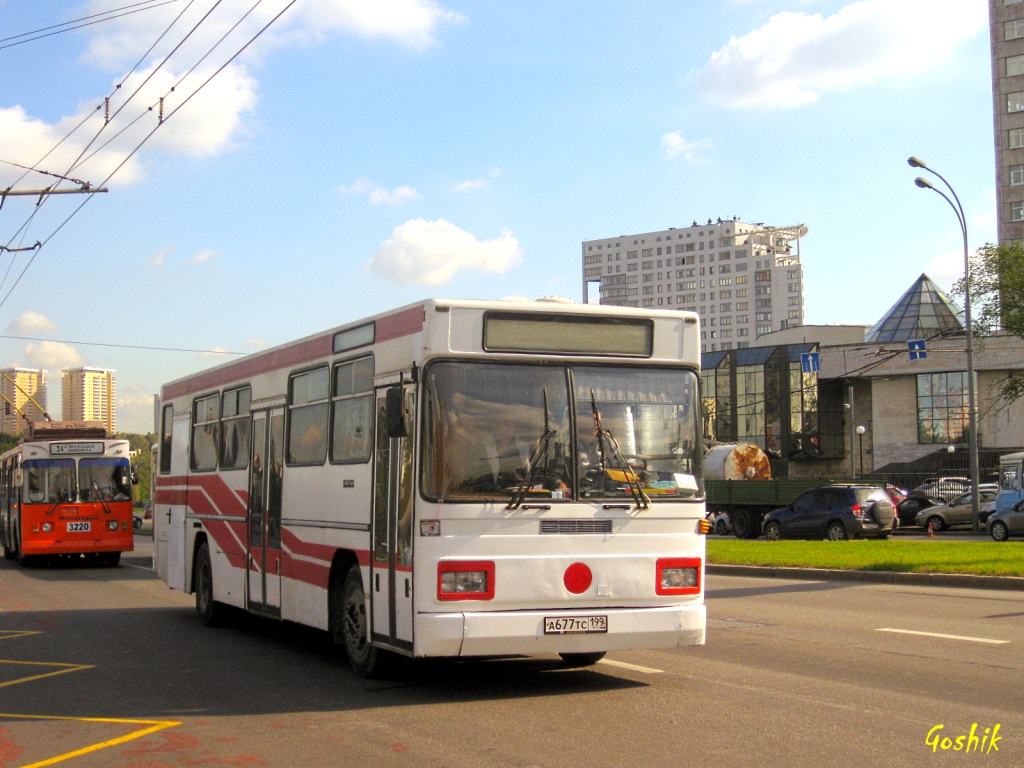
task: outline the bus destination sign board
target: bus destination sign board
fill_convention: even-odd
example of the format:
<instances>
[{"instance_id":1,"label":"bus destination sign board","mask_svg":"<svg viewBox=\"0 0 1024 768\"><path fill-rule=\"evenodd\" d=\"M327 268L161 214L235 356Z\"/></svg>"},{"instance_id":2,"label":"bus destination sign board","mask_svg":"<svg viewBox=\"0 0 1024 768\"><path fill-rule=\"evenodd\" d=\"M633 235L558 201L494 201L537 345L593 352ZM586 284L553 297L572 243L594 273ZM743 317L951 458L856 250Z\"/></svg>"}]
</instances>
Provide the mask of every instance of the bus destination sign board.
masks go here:
<instances>
[{"instance_id":1,"label":"bus destination sign board","mask_svg":"<svg viewBox=\"0 0 1024 768\"><path fill-rule=\"evenodd\" d=\"M78 455L103 454L105 449L103 442L88 442L76 441L78 442L50 443L50 455Z\"/></svg>"}]
</instances>

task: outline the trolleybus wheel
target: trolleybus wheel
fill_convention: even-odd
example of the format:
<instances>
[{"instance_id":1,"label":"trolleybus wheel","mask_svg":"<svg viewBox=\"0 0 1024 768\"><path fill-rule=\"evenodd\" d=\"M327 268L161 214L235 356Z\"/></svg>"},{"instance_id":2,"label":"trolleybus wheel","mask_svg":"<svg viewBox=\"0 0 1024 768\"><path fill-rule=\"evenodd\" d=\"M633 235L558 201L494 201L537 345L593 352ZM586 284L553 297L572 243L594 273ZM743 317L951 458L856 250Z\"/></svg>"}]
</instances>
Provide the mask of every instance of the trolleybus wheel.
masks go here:
<instances>
[{"instance_id":1,"label":"trolleybus wheel","mask_svg":"<svg viewBox=\"0 0 1024 768\"><path fill-rule=\"evenodd\" d=\"M356 674L361 677L368 678L374 677L379 671L381 652L371 644L369 621L365 594L358 565L354 565L348 571L339 590L336 578L330 592L330 622L332 637L336 645L342 645L349 663Z\"/></svg>"},{"instance_id":2,"label":"trolleybus wheel","mask_svg":"<svg viewBox=\"0 0 1024 768\"><path fill-rule=\"evenodd\" d=\"M563 661L565 666L573 668L593 666L606 656L606 652L591 652L589 653L561 653L559 654Z\"/></svg>"},{"instance_id":3,"label":"trolleybus wheel","mask_svg":"<svg viewBox=\"0 0 1024 768\"><path fill-rule=\"evenodd\" d=\"M121 558L121 552L109 552L103 554L103 562L108 567L114 568L118 566Z\"/></svg>"},{"instance_id":4,"label":"trolleybus wheel","mask_svg":"<svg viewBox=\"0 0 1024 768\"><path fill-rule=\"evenodd\" d=\"M207 626L216 626L222 618L223 606L213 599L213 585L212 566L208 544L204 542L200 547L195 558L195 583L196 609L203 624Z\"/></svg>"}]
</instances>

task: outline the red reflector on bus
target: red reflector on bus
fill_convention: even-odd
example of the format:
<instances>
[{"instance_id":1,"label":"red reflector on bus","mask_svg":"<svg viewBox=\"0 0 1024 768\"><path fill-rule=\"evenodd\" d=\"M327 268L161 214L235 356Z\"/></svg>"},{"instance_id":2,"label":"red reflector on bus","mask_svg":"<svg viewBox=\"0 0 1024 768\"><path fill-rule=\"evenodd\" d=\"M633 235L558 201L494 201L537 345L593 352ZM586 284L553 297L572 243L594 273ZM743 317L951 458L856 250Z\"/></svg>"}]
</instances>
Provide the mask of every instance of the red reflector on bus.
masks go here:
<instances>
[{"instance_id":1,"label":"red reflector on bus","mask_svg":"<svg viewBox=\"0 0 1024 768\"><path fill-rule=\"evenodd\" d=\"M701 558L662 558L657 561L656 570L656 595L696 595L700 593L701 585Z\"/></svg>"},{"instance_id":2,"label":"red reflector on bus","mask_svg":"<svg viewBox=\"0 0 1024 768\"><path fill-rule=\"evenodd\" d=\"M592 573L588 566L582 563L577 562L569 566L566 570L563 576L563 581L564 585L568 591L574 594L580 594L589 589L592 583Z\"/></svg>"},{"instance_id":3,"label":"red reflector on bus","mask_svg":"<svg viewBox=\"0 0 1024 768\"><path fill-rule=\"evenodd\" d=\"M493 600L495 589L495 564L491 561L443 561L438 564L437 599L444 601L469 600Z\"/></svg>"}]
</instances>

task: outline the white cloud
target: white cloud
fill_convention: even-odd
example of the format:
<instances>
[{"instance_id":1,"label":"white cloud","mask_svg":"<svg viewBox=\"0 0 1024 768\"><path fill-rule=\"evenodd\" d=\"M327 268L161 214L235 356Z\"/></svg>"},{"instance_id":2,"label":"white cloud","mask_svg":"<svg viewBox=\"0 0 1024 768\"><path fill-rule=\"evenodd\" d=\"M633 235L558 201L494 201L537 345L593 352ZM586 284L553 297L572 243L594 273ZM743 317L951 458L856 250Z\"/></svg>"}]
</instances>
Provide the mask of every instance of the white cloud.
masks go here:
<instances>
[{"instance_id":1,"label":"white cloud","mask_svg":"<svg viewBox=\"0 0 1024 768\"><path fill-rule=\"evenodd\" d=\"M197 355L202 358L217 358L219 359L226 355L235 355L232 351L224 347L219 346L201 352Z\"/></svg>"},{"instance_id":2,"label":"white cloud","mask_svg":"<svg viewBox=\"0 0 1024 768\"><path fill-rule=\"evenodd\" d=\"M364 177L356 179L351 185L341 185L335 189L343 195L350 195L367 196L371 204L379 204L383 203L395 205L411 200L419 199L420 195L413 186L400 186L391 191L372 182Z\"/></svg>"},{"instance_id":3,"label":"white cloud","mask_svg":"<svg viewBox=\"0 0 1024 768\"><path fill-rule=\"evenodd\" d=\"M672 158L681 157L688 162L695 163L707 162L707 158L703 155L702 150L710 149L712 145L711 141L707 139L692 141L685 139L680 131L664 133L661 138L662 147L667 157Z\"/></svg>"},{"instance_id":4,"label":"white cloud","mask_svg":"<svg viewBox=\"0 0 1024 768\"><path fill-rule=\"evenodd\" d=\"M73 346L62 342L44 341L44 342L27 344L25 348L25 355L27 366L33 368L58 369L83 366L83 360Z\"/></svg>"},{"instance_id":5,"label":"white cloud","mask_svg":"<svg viewBox=\"0 0 1024 768\"><path fill-rule=\"evenodd\" d=\"M159 268L163 266L166 260L166 257L174 250L174 246L166 246L156 252L149 261L150 266L154 268Z\"/></svg>"},{"instance_id":6,"label":"white cloud","mask_svg":"<svg viewBox=\"0 0 1024 768\"><path fill-rule=\"evenodd\" d=\"M151 394L135 396L130 395L117 397L117 426L119 432L127 432L143 434L155 431L153 402L155 397Z\"/></svg>"},{"instance_id":7,"label":"white cloud","mask_svg":"<svg viewBox=\"0 0 1024 768\"><path fill-rule=\"evenodd\" d=\"M43 314L28 310L7 326L7 332L12 335L17 335L22 336L27 335L32 336L51 332L57 330L58 326Z\"/></svg>"},{"instance_id":8,"label":"white cloud","mask_svg":"<svg viewBox=\"0 0 1024 768\"><path fill-rule=\"evenodd\" d=\"M987 3L983 0L862 0L850 3L831 16L786 11L771 17L765 25L731 41L712 54L707 64L694 75L695 84L706 100L730 108L791 108L817 102L828 92L844 91L896 76L914 75L943 63L959 44L987 28Z\"/></svg>"},{"instance_id":9,"label":"white cloud","mask_svg":"<svg viewBox=\"0 0 1024 768\"><path fill-rule=\"evenodd\" d=\"M211 261L216 255L216 251L209 249L204 249L193 255L189 261L190 264L196 265L205 263Z\"/></svg>"},{"instance_id":10,"label":"white cloud","mask_svg":"<svg viewBox=\"0 0 1024 768\"><path fill-rule=\"evenodd\" d=\"M442 219L430 222L420 219L413 219L395 228L390 239L381 245L369 265L375 273L400 283L437 286L447 283L461 270L473 270L486 273L505 273L522 262L522 250L517 240L507 229L496 239L485 241L478 240L475 236Z\"/></svg>"},{"instance_id":11,"label":"white cloud","mask_svg":"<svg viewBox=\"0 0 1024 768\"><path fill-rule=\"evenodd\" d=\"M455 184L452 189L457 193L472 191L489 187L492 180L501 175L501 168L495 168L482 176L462 181Z\"/></svg>"},{"instance_id":12,"label":"white cloud","mask_svg":"<svg viewBox=\"0 0 1024 768\"><path fill-rule=\"evenodd\" d=\"M116 172L111 184L131 184L143 179L146 153L160 152L194 158L207 158L231 148L245 134L246 120L254 114L259 101L259 84L252 72L272 49L315 44L332 35L347 34L389 41L418 50L434 45L441 25L465 22L463 15L447 10L433 0L306 0L282 15L262 36L256 34L288 5L288 0L267 0L245 15L253 4L248 0L223 0L203 19L209 4L187 5L183 14L179 4L166 4L115 18L84 31L92 35L83 56L85 62L115 75L108 93L97 93L53 124L34 117L23 105L0 105L0 144L8 157L41 158L40 169L65 174L97 185ZM93 0L85 7L91 16L124 7L122 0ZM142 68L122 82L121 78L165 31L169 32L149 54ZM0 165L0 189L20 178L21 169ZM228 60L252 39L254 43L229 65ZM132 154L144 139L146 143L143 154ZM112 93L108 111L103 102ZM170 57L158 71L156 63ZM183 45L171 55L172 46Z\"/></svg>"},{"instance_id":13,"label":"white cloud","mask_svg":"<svg viewBox=\"0 0 1024 768\"><path fill-rule=\"evenodd\" d=\"M268 343L265 339L261 338L250 338L245 341L245 345L251 347L259 349L267 347Z\"/></svg>"}]
</instances>

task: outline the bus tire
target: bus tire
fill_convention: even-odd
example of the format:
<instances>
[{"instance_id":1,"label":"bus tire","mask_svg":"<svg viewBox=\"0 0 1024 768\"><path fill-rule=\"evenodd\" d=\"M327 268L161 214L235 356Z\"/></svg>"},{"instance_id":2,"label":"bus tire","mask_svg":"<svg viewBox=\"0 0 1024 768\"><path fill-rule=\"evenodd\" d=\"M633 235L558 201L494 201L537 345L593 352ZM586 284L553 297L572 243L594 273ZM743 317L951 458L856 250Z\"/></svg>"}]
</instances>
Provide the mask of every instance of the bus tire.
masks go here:
<instances>
[{"instance_id":1,"label":"bus tire","mask_svg":"<svg viewBox=\"0 0 1024 768\"><path fill-rule=\"evenodd\" d=\"M121 556L121 552L109 552L103 554L103 564L108 567L113 568L118 567Z\"/></svg>"},{"instance_id":2,"label":"bus tire","mask_svg":"<svg viewBox=\"0 0 1024 768\"><path fill-rule=\"evenodd\" d=\"M565 667L570 668L577 668L593 666L606 656L606 652L590 652L588 653L560 653L559 655L562 659Z\"/></svg>"},{"instance_id":3,"label":"bus tire","mask_svg":"<svg viewBox=\"0 0 1024 768\"><path fill-rule=\"evenodd\" d=\"M221 621L223 614L224 607L214 599L212 565L208 544L204 542L197 552L194 567L194 576L196 609L204 626L217 626Z\"/></svg>"},{"instance_id":4,"label":"bus tire","mask_svg":"<svg viewBox=\"0 0 1024 768\"><path fill-rule=\"evenodd\" d=\"M352 565L342 580L340 572L335 571L329 593L329 626L334 644L343 648L349 664L357 676L370 679L379 673L381 652L371 643L366 596L358 565Z\"/></svg>"}]
</instances>

